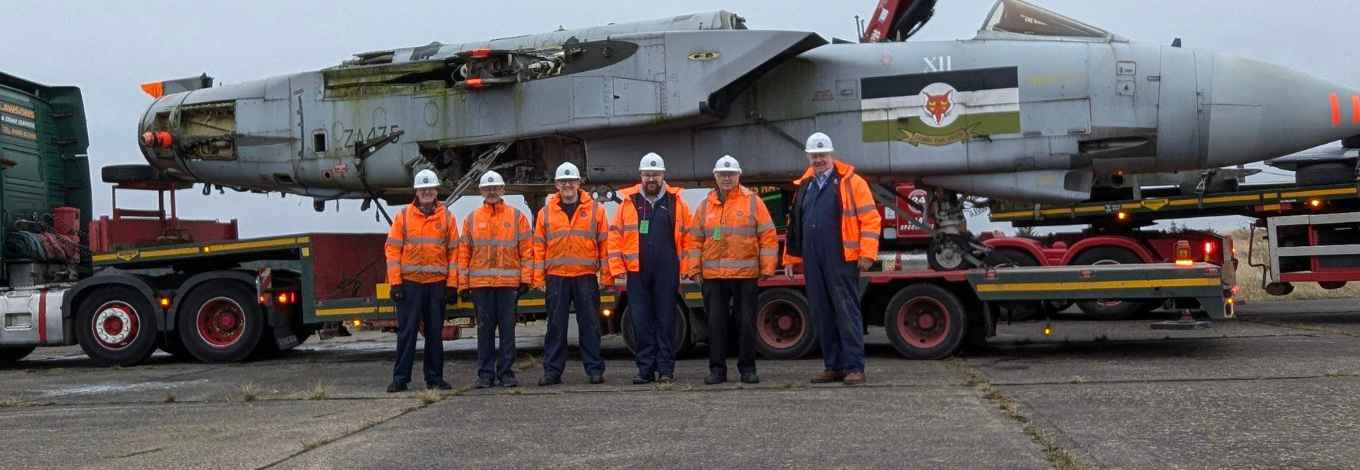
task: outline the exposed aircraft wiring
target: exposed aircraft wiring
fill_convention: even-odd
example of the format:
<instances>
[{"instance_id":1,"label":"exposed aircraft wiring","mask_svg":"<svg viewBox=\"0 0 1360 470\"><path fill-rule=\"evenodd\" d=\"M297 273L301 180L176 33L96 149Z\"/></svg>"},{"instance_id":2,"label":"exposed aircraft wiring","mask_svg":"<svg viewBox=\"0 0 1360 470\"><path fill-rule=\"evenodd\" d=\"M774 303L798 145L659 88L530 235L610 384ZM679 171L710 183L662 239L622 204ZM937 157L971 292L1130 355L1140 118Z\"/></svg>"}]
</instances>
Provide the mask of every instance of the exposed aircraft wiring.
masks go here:
<instances>
[{"instance_id":1,"label":"exposed aircraft wiring","mask_svg":"<svg viewBox=\"0 0 1360 470\"><path fill-rule=\"evenodd\" d=\"M469 168L467 172L461 177L454 189L445 200L445 205L450 206L460 198L465 191L486 171L490 169L492 164L497 157L509 149L510 143L505 142L499 143L482 153L477 159Z\"/></svg>"}]
</instances>

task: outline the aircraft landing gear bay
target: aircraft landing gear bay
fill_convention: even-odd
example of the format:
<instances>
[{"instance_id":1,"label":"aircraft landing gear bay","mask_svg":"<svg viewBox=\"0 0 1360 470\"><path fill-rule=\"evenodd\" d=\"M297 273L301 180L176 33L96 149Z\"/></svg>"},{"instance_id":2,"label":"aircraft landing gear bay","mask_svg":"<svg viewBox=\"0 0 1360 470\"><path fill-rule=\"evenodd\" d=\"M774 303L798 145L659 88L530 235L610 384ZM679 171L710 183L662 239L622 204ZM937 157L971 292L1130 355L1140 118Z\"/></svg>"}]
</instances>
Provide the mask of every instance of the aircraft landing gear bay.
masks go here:
<instances>
[{"instance_id":1,"label":"aircraft landing gear bay","mask_svg":"<svg viewBox=\"0 0 1360 470\"><path fill-rule=\"evenodd\" d=\"M932 235L927 252L927 261L932 269L944 271L961 270L984 266L984 260L990 250L982 244L967 230L963 202L956 192L940 189L935 189L927 205L928 218L935 221L935 229Z\"/></svg>"}]
</instances>

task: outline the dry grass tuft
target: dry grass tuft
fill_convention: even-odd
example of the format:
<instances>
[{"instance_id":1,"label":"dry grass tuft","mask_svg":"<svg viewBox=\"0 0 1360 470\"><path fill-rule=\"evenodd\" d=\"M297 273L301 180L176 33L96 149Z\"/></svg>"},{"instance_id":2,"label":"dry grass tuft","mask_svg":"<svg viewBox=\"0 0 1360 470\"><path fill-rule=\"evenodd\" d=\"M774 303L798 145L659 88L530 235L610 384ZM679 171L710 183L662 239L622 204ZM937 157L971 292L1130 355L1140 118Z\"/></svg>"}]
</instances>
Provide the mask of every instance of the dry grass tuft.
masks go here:
<instances>
[{"instance_id":1,"label":"dry grass tuft","mask_svg":"<svg viewBox=\"0 0 1360 470\"><path fill-rule=\"evenodd\" d=\"M1352 283L1340 289L1332 290L1323 289L1315 283L1294 284L1295 291L1286 296L1272 296L1263 289L1263 273L1261 268L1251 266L1252 263L1260 265L1268 264L1269 260L1267 254L1268 244L1265 238L1266 230L1256 230L1251 242L1254 246L1247 244L1251 229L1236 229L1230 233L1234 244L1234 254L1238 261L1236 272L1236 281L1240 289L1236 296L1240 300L1248 301L1326 299L1351 298L1360 297L1360 283ZM1253 259L1248 262L1248 248L1252 246Z\"/></svg>"}]
</instances>

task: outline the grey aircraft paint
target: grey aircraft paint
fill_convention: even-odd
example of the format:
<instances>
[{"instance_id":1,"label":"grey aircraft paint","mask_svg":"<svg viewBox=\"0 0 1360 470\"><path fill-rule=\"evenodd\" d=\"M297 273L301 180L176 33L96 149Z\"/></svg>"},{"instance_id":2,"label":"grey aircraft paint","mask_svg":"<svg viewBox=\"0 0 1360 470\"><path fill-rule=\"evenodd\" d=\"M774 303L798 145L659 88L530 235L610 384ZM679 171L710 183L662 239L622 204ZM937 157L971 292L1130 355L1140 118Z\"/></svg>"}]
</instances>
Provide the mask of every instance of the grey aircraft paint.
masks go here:
<instances>
[{"instance_id":1,"label":"grey aircraft paint","mask_svg":"<svg viewBox=\"0 0 1360 470\"><path fill-rule=\"evenodd\" d=\"M179 178L256 191L282 191L323 199L380 197L397 202L409 197L410 177L421 168L435 168L452 183L469 171L474 158L501 143L511 144L494 166L521 190L549 192L552 169L562 161L575 161L595 184L620 185L636 182L636 161L648 151L666 156L671 181L705 180L716 158L729 153L742 159L746 183L786 182L805 169L802 140L816 130L832 135L839 155L873 180L921 179L927 184L967 194L1038 201L1077 201L1089 198L1092 186L1117 175L1206 169L1270 159L1360 133L1360 92L1275 65L1206 51L1136 42L1016 0L999 0L974 40L834 45L812 32L747 30L741 18L725 11L453 45L440 44L359 54L351 61L328 69L167 95L156 100L142 117L138 134L169 132L173 143L143 140L142 151L149 163ZM373 142L399 130L402 136L361 163L354 156L356 144Z\"/></svg>"}]
</instances>

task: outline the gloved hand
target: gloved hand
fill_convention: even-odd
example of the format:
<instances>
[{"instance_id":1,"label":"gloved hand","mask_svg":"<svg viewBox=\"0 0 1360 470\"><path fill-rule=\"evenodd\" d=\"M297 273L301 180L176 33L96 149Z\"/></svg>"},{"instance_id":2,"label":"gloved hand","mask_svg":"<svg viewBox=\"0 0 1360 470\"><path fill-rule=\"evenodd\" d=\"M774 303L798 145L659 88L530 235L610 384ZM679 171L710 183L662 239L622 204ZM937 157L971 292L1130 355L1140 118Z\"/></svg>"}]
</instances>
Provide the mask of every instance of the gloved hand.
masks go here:
<instances>
[{"instance_id":1,"label":"gloved hand","mask_svg":"<svg viewBox=\"0 0 1360 470\"><path fill-rule=\"evenodd\" d=\"M404 298L404 290L402 284L399 284L390 286L390 290L389 297L395 302L401 302Z\"/></svg>"},{"instance_id":2,"label":"gloved hand","mask_svg":"<svg viewBox=\"0 0 1360 470\"><path fill-rule=\"evenodd\" d=\"M531 288L529 284L525 283L521 283L518 288L517 293L517 297L521 297L525 295Z\"/></svg>"}]
</instances>

